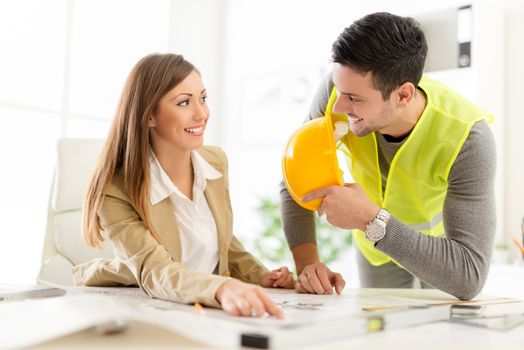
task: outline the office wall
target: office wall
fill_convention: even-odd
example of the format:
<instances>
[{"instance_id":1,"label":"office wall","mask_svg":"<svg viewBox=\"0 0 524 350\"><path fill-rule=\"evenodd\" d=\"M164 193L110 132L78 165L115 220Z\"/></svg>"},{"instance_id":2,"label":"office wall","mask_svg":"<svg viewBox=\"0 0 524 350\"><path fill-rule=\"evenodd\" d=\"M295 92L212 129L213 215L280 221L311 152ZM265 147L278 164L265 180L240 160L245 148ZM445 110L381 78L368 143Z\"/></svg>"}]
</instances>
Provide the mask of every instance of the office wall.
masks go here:
<instances>
[{"instance_id":1,"label":"office wall","mask_svg":"<svg viewBox=\"0 0 524 350\"><path fill-rule=\"evenodd\" d=\"M171 51L183 54L198 66L209 91L212 116L205 142L224 147L230 158L231 191L235 216L235 231L250 245L262 229L257 207L262 197L278 198L278 183L281 177L279 159L288 136L303 121L312 96L320 80L329 70L330 46L341 30L366 13L383 10L412 16L470 3L466 1L450 0L435 2L374 0L363 2L341 0L319 1L278 0L253 1L231 0L46 0L5 0L0 3L0 151L2 166L0 176L0 219L2 223L0 251L0 282L30 280L37 272L45 227L48 196L54 169L56 140L60 137L105 137L123 84L132 65L146 53ZM504 127L497 137L504 150L502 167L499 171L503 188L500 225L506 225L502 237L515 236L524 211L523 158L519 151L523 149L520 84L524 79L522 64L524 56L520 42L523 32L521 3L517 1L478 0L472 3L501 7L505 21L504 61ZM485 86L484 95L489 105L489 86Z\"/></svg>"},{"instance_id":2,"label":"office wall","mask_svg":"<svg viewBox=\"0 0 524 350\"><path fill-rule=\"evenodd\" d=\"M194 1L166 0L48 0L8 0L0 2L0 98L0 152L2 164L0 175L0 219L2 223L0 251L0 282L26 282L35 277L39 266L47 216L48 201L55 164L55 152L56 140L61 137L106 137L124 82L133 65L144 55L155 52L173 52L183 54L200 69L211 97L209 102L213 115L206 137L207 143L220 144L221 130L220 126L222 65L223 29L225 1L203 0Z\"/></svg>"},{"instance_id":3,"label":"office wall","mask_svg":"<svg viewBox=\"0 0 524 350\"><path fill-rule=\"evenodd\" d=\"M522 237L521 228L524 212L524 136L524 114L522 106L522 99L523 95L522 84L524 80L524 48L522 44L522 39L524 31L524 8L517 6L511 6L507 12L507 37L506 41L507 49L505 74L506 78L506 119L505 138L500 141L505 143L505 195L505 213L504 218L508 233L513 237L518 239Z\"/></svg>"},{"instance_id":4,"label":"office wall","mask_svg":"<svg viewBox=\"0 0 524 350\"><path fill-rule=\"evenodd\" d=\"M133 64L148 53L167 51L169 47L171 2L167 0L114 0L110 1L96 0L22 0L0 2L0 92L0 152L2 165L0 175L0 219L2 226L0 233L0 282L23 282L34 278L38 270L46 223L48 198L55 165L55 145L58 137L105 137L125 79Z\"/></svg>"}]
</instances>

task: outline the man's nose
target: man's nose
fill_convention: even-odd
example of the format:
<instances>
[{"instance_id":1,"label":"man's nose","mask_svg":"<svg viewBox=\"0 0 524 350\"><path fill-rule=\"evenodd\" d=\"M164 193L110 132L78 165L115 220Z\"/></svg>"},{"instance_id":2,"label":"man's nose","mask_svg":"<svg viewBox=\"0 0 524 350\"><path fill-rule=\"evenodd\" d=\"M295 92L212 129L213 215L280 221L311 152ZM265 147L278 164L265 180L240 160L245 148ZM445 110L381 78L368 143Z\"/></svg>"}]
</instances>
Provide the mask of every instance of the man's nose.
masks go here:
<instances>
[{"instance_id":1,"label":"man's nose","mask_svg":"<svg viewBox=\"0 0 524 350\"><path fill-rule=\"evenodd\" d=\"M347 114L352 113L352 108L350 103L345 102L343 97L341 96L337 96L337 98L334 103L332 109L333 113L338 114Z\"/></svg>"}]
</instances>

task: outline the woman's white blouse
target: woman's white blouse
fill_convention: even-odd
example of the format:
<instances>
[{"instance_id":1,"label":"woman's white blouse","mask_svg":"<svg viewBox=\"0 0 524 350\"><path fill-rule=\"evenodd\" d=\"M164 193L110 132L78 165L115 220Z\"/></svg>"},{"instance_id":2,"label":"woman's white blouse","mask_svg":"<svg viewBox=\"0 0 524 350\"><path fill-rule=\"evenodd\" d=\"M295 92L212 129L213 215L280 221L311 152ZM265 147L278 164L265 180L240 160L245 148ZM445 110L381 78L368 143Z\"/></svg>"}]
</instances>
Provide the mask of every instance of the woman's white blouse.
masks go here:
<instances>
[{"instance_id":1,"label":"woman's white blouse","mask_svg":"<svg viewBox=\"0 0 524 350\"><path fill-rule=\"evenodd\" d=\"M191 151L191 161L194 171L193 200L189 199L176 187L162 168L155 155L151 153L150 160L151 182L151 191L150 198L153 206L168 197L172 202L180 236L181 244L181 262L187 269L207 273L214 273L217 266L219 257L219 252L216 223L205 196L204 191L207 185L207 181L219 178L223 175L215 169L200 155L195 151Z\"/></svg>"}]
</instances>

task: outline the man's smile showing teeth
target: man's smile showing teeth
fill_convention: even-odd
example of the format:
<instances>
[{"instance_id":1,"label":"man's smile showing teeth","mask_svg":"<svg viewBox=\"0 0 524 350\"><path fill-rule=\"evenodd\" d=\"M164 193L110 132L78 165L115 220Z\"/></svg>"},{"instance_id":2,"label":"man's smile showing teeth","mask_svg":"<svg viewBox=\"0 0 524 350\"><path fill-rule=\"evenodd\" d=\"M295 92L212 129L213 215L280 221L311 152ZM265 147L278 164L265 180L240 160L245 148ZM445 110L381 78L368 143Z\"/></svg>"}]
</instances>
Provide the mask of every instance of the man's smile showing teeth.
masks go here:
<instances>
[{"instance_id":1,"label":"man's smile showing teeth","mask_svg":"<svg viewBox=\"0 0 524 350\"><path fill-rule=\"evenodd\" d=\"M363 120L363 118L356 117L350 116L349 119L352 123L355 123Z\"/></svg>"}]
</instances>

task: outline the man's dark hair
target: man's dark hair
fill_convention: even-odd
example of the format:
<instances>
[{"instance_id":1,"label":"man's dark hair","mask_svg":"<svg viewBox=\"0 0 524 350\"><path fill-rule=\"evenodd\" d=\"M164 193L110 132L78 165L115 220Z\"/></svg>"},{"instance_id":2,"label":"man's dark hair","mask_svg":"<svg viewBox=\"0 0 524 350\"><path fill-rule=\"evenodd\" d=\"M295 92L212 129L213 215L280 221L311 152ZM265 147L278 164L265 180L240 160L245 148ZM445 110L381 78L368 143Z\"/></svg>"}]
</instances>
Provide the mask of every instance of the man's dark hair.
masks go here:
<instances>
[{"instance_id":1,"label":"man's dark hair","mask_svg":"<svg viewBox=\"0 0 524 350\"><path fill-rule=\"evenodd\" d=\"M417 86L421 79L427 53L427 45L425 36L418 23L412 18L399 16L384 12L379 12L368 15L356 21L342 32L332 46L332 58L334 62L347 66L356 71L362 73L372 72L375 86L381 93L384 100L388 100L391 92L403 83L410 82Z\"/></svg>"}]
</instances>

